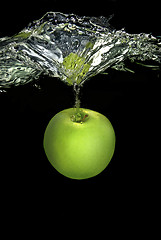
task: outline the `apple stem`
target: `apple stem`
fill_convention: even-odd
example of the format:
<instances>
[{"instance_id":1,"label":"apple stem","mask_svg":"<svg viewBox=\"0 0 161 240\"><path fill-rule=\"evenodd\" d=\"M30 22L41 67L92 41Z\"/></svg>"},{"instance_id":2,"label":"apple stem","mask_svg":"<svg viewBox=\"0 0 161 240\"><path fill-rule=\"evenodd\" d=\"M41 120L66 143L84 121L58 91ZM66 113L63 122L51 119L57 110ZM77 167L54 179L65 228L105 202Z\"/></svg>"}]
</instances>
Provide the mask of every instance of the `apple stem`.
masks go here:
<instances>
[{"instance_id":1,"label":"apple stem","mask_svg":"<svg viewBox=\"0 0 161 240\"><path fill-rule=\"evenodd\" d=\"M84 110L80 109L79 112L75 112L71 117L71 121L78 123L82 123L81 124L87 120L88 116L89 115L84 112L82 111Z\"/></svg>"}]
</instances>

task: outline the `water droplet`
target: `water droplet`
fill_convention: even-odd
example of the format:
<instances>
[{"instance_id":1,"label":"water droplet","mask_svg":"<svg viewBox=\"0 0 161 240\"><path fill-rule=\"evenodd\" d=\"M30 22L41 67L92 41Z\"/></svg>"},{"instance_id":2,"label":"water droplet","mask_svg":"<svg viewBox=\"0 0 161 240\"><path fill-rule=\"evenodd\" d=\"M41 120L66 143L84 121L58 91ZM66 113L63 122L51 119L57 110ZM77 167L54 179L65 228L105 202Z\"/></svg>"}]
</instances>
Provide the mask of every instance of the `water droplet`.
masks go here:
<instances>
[{"instance_id":1,"label":"water droplet","mask_svg":"<svg viewBox=\"0 0 161 240\"><path fill-rule=\"evenodd\" d=\"M0 94L7 93L7 91L3 89L0 89Z\"/></svg>"},{"instance_id":2,"label":"water droplet","mask_svg":"<svg viewBox=\"0 0 161 240\"><path fill-rule=\"evenodd\" d=\"M41 84L35 83L33 85L34 88L40 91L42 90L42 87L39 85Z\"/></svg>"}]
</instances>

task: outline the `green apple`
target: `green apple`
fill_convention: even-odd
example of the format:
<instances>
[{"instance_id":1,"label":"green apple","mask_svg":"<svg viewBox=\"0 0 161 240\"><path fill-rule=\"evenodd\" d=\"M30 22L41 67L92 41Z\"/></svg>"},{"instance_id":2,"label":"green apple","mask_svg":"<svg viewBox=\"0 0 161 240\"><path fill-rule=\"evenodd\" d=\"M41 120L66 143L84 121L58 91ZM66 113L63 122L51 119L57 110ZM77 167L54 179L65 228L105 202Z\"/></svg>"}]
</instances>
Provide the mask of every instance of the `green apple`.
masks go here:
<instances>
[{"instance_id":1,"label":"green apple","mask_svg":"<svg viewBox=\"0 0 161 240\"><path fill-rule=\"evenodd\" d=\"M46 129L44 136L44 149L47 157L49 161L56 170L60 173L67 177L74 179L86 179L95 176L104 170L109 163L113 155L115 146L115 135L114 130L109 120L103 115L97 112L87 109L80 109L70 108L62 111L55 115L50 121Z\"/></svg>"}]
</instances>

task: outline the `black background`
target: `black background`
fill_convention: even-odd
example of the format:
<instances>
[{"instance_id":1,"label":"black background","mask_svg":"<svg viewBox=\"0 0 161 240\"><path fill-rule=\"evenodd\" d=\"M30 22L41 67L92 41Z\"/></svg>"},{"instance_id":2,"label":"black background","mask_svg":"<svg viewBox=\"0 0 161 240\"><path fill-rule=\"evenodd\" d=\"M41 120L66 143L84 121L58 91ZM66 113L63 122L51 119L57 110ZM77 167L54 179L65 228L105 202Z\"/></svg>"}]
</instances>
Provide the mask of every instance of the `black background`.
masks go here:
<instances>
[{"instance_id":1,"label":"black background","mask_svg":"<svg viewBox=\"0 0 161 240\"><path fill-rule=\"evenodd\" d=\"M1 163L0 169L1 175L1 190L4 202L12 212L20 210L23 217L30 211L35 214L53 210L59 212L59 216L68 218L73 213L76 219L81 215L85 218L99 213L106 218L107 214L111 213L111 221L121 221L122 217L126 218L126 224L130 224L129 219L137 218L138 228L145 219L149 219L149 215L155 213L155 203L159 197L158 190L159 176L158 172L160 155L159 156L160 129L159 131L160 90L159 83L161 78L159 73L142 67L130 66L135 70L135 74L109 70L109 75L98 75L86 82L81 90L81 103L82 107L88 108L99 112L107 116L113 125L116 135L116 148L115 153L108 167L96 177L86 180L79 181L69 179L57 173L47 160L43 148L43 137L45 129L50 119L58 112L74 105L74 95L72 87L67 86L57 78L40 77L39 81L40 89L31 84L10 89L5 93L0 93L0 101L1 153L0 157ZM114 13L111 23L117 30L125 27L126 32L133 33L147 32L156 36L161 35L160 29L161 21L157 4L153 3L131 1L127 4L122 1L73 1L47 1L29 1L5 3L1 6L0 25L0 37L13 35L23 29L30 22L40 18L48 11L57 11L65 13L74 13L79 15L98 16L102 15L106 17Z\"/></svg>"}]
</instances>

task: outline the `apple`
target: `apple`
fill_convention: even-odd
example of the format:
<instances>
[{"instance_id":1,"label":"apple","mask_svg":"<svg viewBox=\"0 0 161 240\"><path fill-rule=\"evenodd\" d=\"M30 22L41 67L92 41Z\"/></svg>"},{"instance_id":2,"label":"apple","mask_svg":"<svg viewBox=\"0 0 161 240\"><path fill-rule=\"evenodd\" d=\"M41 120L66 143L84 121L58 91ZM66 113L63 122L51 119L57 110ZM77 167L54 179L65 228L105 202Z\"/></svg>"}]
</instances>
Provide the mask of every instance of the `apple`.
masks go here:
<instances>
[{"instance_id":1,"label":"apple","mask_svg":"<svg viewBox=\"0 0 161 240\"><path fill-rule=\"evenodd\" d=\"M106 168L110 161L113 155L115 147L115 133L113 128L109 120L103 115L97 112L87 109L80 108L78 109L74 108L70 108L62 111L55 115L50 121L46 129L44 136L44 149L47 157L49 161L56 170L60 173L69 178L76 179L85 179L96 176L100 173Z\"/></svg>"}]
</instances>

